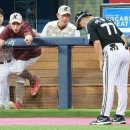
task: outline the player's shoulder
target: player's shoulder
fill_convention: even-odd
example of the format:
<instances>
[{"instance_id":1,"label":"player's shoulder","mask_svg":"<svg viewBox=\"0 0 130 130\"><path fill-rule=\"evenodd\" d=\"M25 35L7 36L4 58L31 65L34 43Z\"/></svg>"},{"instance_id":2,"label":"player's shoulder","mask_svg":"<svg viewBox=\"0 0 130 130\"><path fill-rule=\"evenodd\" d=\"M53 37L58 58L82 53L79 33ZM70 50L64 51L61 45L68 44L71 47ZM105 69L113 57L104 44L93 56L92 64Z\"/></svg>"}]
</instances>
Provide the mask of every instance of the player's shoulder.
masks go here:
<instances>
[{"instance_id":1,"label":"player's shoulder","mask_svg":"<svg viewBox=\"0 0 130 130\"><path fill-rule=\"evenodd\" d=\"M58 20L53 20L55 21L50 21L45 25L48 26L53 25L57 25Z\"/></svg>"},{"instance_id":2,"label":"player's shoulder","mask_svg":"<svg viewBox=\"0 0 130 130\"><path fill-rule=\"evenodd\" d=\"M11 28L9 23L8 25L2 27L2 32L6 33L9 32L10 32Z\"/></svg>"},{"instance_id":3,"label":"player's shoulder","mask_svg":"<svg viewBox=\"0 0 130 130\"><path fill-rule=\"evenodd\" d=\"M76 26L73 24L69 22L68 24L68 28L69 27L73 29L76 29Z\"/></svg>"},{"instance_id":4,"label":"player's shoulder","mask_svg":"<svg viewBox=\"0 0 130 130\"><path fill-rule=\"evenodd\" d=\"M94 22L95 23L97 21L102 21L100 20L104 18L98 17L93 17L90 21L90 22Z\"/></svg>"},{"instance_id":5,"label":"player's shoulder","mask_svg":"<svg viewBox=\"0 0 130 130\"><path fill-rule=\"evenodd\" d=\"M0 29L4 29L6 27L4 26L0 26Z\"/></svg>"},{"instance_id":6,"label":"player's shoulder","mask_svg":"<svg viewBox=\"0 0 130 130\"><path fill-rule=\"evenodd\" d=\"M93 20L95 22L101 22L110 21L110 20L104 17L94 17Z\"/></svg>"},{"instance_id":7,"label":"player's shoulder","mask_svg":"<svg viewBox=\"0 0 130 130\"><path fill-rule=\"evenodd\" d=\"M23 21L22 23L22 27L30 26L29 22L27 21Z\"/></svg>"},{"instance_id":8,"label":"player's shoulder","mask_svg":"<svg viewBox=\"0 0 130 130\"><path fill-rule=\"evenodd\" d=\"M5 26L0 26L0 34L5 28Z\"/></svg>"},{"instance_id":9,"label":"player's shoulder","mask_svg":"<svg viewBox=\"0 0 130 130\"><path fill-rule=\"evenodd\" d=\"M101 17L92 17L94 18L90 20L89 25L94 26L100 24L101 24L108 21L108 19Z\"/></svg>"}]
</instances>

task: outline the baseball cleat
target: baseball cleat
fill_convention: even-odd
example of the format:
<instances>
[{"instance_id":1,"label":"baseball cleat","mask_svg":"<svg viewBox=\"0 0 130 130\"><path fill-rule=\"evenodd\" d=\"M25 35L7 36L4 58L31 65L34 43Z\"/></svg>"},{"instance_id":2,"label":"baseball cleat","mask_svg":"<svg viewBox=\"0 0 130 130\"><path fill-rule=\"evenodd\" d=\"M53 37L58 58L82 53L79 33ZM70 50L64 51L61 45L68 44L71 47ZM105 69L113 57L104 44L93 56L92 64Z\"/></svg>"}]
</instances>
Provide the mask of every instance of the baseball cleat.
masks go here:
<instances>
[{"instance_id":1,"label":"baseball cleat","mask_svg":"<svg viewBox=\"0 0 130 130\"><path fill-rule=\"evenodd\" d=\"M22 109L23 106L22 103L18 102L14 102L10 101L9 104L10 109Z\"/></svg>"},{"instance_id":2,"label":"baseball cleat","mask_svg":"<svg viewBox=\"0 0 130 130\"><path fill-rule=\"evenodd\" d=\"M90 125L110 125L111 123L110 118L106 116L102 116L102 115L98 117L97 116L97 120L91 122Z\"/></svg>"},{"instance_id":3,"label":"baseball cleat","mask_svg":"<svg viewBox=\"0 0 130 130\"><path fill-rule=\"evenodd\" d=\"M31 95L34 96L37 94L40 88L40 81L38 77L36 76L34 76L34 80L32 81L30 81L31 89Z\"/></svg>"},{"instance_id":4,"label":"baseball cleat","mask_svg":"<svg viewBox=\"0 0 130 130\"><path fill-rule=\"evenodd\" d=\"M126 122L124 116L120 115L115 115L112 120L111 119L112 124L126 124Z\"/></svg>"}]
</instances>

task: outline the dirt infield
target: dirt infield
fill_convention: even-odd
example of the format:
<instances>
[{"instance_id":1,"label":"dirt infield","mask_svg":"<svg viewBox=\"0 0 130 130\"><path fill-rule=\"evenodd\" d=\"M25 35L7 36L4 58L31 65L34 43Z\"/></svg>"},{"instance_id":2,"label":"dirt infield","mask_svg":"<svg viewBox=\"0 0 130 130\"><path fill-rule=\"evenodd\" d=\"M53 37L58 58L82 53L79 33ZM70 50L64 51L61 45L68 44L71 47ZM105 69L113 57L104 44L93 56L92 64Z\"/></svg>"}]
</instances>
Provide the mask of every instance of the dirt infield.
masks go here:
<instances>
[{"instance_id":1,"label":"dirt infield","mask_svg":"<svg viewBox=\"0 0 130 130\"><path fill-rule=\"evenodd\" d=\"M59 125L57 126L62 125L89 125L90 122L96 119L94 118L90 118L80 117L82 118L77 117L69 118L71 117L67 118L55 118L45 117L43 118L0 118L0 125L4 126L7 125ZM126 118L126 119L127 124L125 125L130 125L130 118Z\"/></svg>"}]
</instances>

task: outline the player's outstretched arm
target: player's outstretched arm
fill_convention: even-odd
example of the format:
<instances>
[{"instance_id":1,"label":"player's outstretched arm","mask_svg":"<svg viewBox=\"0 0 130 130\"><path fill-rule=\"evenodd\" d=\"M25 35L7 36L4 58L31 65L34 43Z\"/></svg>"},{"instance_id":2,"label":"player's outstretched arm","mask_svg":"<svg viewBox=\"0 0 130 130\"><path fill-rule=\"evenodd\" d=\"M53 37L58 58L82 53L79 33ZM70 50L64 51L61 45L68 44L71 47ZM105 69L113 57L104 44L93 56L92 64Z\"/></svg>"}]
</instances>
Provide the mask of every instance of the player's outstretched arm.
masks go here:
<instances>
[{"instance_id":1,"label":"player's outstretched arm","mask_svg":"<svg viewBox=\"0 0 130 130\"><path fill-rule=\"evenodd\" d=\"M124 34L122 35L121 36L121 37L125 44L126 47L128 43L126 36Z\"/></svg>"},{"instance_id":2,"label":"player's outstretched arm","mask_svg":"<svg viewBox=\"0 0 130 130\"><path fill-rule=\"evenodd\" d=\"M94 48L98 57L100 65L100 70L104 69L103 68L103 61L104 63L103 59L103 55L102 51L101 42L98 40L96 40L92 43L94 43Z\"/></svg>"},{"instance_id":3,"label":"player's outstretched arm","mask_svg":"<svg viewBox=\"0 0 130 130\"><path fill-rule=\"evenodd\" d=\"M30 45L32 43L33 39L32 35L28 34L29 35L25 35L25 39L24 39L27 45Z\"/></svg>"}]
</instances>

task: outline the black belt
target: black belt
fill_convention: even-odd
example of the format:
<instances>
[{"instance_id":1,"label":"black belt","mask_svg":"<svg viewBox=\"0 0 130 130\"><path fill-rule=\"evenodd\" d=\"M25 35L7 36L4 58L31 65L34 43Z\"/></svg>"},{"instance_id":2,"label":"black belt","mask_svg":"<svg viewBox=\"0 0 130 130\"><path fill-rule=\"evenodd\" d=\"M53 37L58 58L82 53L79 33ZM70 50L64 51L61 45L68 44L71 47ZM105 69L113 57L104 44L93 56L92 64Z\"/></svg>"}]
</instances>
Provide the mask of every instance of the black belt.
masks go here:
<instances>
[{"instance_id":1,"label":"black belt","mask_svg":"<svg viewBox=\"0 0 130 130\"><path fill-rule=\"evenodd\" d=\"M7 62L7 63L11 62L11 60L7 60L6 62L0 62L0 64L3 64Z\"/></svg>"}]
</instances>

